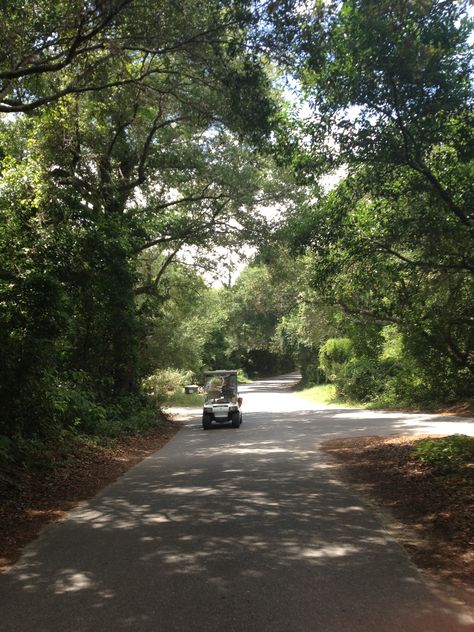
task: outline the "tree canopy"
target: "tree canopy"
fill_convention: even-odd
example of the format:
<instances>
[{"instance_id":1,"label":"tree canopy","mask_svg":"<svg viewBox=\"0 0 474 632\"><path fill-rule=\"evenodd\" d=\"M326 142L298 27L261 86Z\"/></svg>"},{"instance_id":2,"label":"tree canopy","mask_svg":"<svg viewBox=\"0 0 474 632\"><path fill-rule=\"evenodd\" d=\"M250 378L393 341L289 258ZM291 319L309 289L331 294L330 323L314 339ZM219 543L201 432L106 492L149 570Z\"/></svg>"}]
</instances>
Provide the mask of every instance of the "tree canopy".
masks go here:
<instances>
[{"instance_id":1,"label":"tree canopy","mask_svg":"<svg viewBox=\"0 0 474 632\"><path fill-rule=\"evenodd\" d=\"M3 119L0 131L1 163L0 217L0 317L3 354L0 372L3 434L42 435L72 422L80 391L92 406L136 394L141 376L140 350L147 335L146 312L160 309L162 277L183 247L205 250L257 237L265 227L254 211L258 202L277 194L274 182L266 186L271 159L258 152L258 145L271 131L278 103L260 55L249 48L254 19L246 2L161 3L159 8L146 2L125 0L108 3L60 2L6 3L0 71ZM89 411L86 404L76 423Z\"/></svg>"},{"instance_id":2,"label":"tree canopy","mask_svg":"<svg viewBox=\"0 0 474 632\"><path fill-rule=\"evenodd\" d=\"M312 108L300 161L306 169L325 164L326 152L331 165L343 165L347 175L338 186L289 220L290 239L299 249L303 243L313 255L312 286L327 303L339 307L352 321L363 324L397 325L407 350L431 376L432 386L442 383L451 394L472 392L474 365L473 207L472 50L469 44L470 23L466 3L414 0L402 3L349 0L343 3L327 4L321 14L310 18L300 45L302 53L299 75Z\"/></svg>"},{"instance_id":3,"label":"tree canopy","mask_svg":"<svg viewBox=\"0 0 474 632\"><path fill-rule=\"evenodd\" d=\"M369 398L390 392L399 400L439 396L446 400L467 397L474 387L474 268L472 54L468 3L439 0L351 0L323 2L220 0L148 3L143 0L38 2L3 2L0 70L0 456L3 441L17 443L104 427L146 404L141 387L144 378L160 369L199 370L233 365L258 374L300 365L308 382L327 379L334 349L351 349L333 374L347 397ZM232 284L228 268L234 256L246 253L251 263ZM209 287L209 273L221 276L222 288Z\"/></svg>"}]
</instances>

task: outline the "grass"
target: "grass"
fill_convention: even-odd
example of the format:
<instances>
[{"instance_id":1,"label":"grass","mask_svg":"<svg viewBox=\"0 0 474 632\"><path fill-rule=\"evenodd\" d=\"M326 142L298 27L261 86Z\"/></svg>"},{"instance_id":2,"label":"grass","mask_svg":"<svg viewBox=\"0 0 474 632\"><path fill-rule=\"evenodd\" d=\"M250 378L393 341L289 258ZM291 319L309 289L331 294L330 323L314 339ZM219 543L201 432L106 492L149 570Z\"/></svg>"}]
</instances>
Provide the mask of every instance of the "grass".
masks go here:
<instances>
[{"instance_id":1,"label":"grass","mask_svg":"<svg viewBox=\"0 0 474 632\"><path fill-rule=\"evenodd\" d=\"M322 384L295 391L295 394L304 399L313 403L331 407L346 408L356 408L370 410L389 410L409 412L424 412L436 414L450 414L459 416L474 417L474 404L473 400L469 400L456 404L451 405L434 402L423 404L425 405L399 401L395 401L380 397L372 401L366 402L362 402L337 398L334 384Z\"/></svg>"},{"instance_id":2,"label":"grass","mask_svg":"<svg viewBox=\"0 0 474 632\"><path fill-rule=\"evenodd\" d=\"M332 384L322 384L303 389L303 390L295 392L298 396L307 401L325 406L338 407L356 407L360 408L365 406L363 404L352 402L350 402L337 398L335 391L335 386Z\"/></svg>"},{"instance_id":3,"label":"grass","mask_svg":"<svg viewBox=\"0 0 474 632\"><path fill-rule=\"evenodd\" d=\"M382 396L367 404L367 408L379 410L381 409L388 410L415 412L424 412L432 414L448 414L469 417L474 417L474 400L470 399L458 402L445 402L436 400L432 401L425 400L419 402L407 400L395 400L392 398Z\"/></svg>"},{"instance_id":4,"label":"grass","mask_svg":"<svg viewBox=\"0 0 474 632\"><path fill-rule=\"evenodd\" d=\"M244 384L251 383L253 380L247 376L244 372L239 371L238 374L238 384Z\"/></svg>"},{"instance_id":5,"label":"grass","mask_svg":"<svg viewBox=\"0 0 474 632\"><path fill-rule=\"evenodd\" d=\"M163 402L164 407L165 406L192 407L201 407L204 402L204 395L197 393L187 394L182 391L175 391L174 393L167 396Z\"/></svg>"},{"instance_id":6,"label":"grass","mask_svg":"<svg viewBox=\"0 0 474 632\"><path fill-rule=\"evenodd\" d=\"M351 407L353 403L344 402L336 397L334 384L325 384L315 386L296 392L297 395L306 400L311 402L329 406L342 407ZM204 401L204 395L196 393L194 394L186 394L182 392L175 391L174 393L167 396L163 403L166 406L179 406L187 407L202 406ZM238 383L242 383L240 377ZM360 407L359 403L357 406Z\"/></svg>"}]
</instances>

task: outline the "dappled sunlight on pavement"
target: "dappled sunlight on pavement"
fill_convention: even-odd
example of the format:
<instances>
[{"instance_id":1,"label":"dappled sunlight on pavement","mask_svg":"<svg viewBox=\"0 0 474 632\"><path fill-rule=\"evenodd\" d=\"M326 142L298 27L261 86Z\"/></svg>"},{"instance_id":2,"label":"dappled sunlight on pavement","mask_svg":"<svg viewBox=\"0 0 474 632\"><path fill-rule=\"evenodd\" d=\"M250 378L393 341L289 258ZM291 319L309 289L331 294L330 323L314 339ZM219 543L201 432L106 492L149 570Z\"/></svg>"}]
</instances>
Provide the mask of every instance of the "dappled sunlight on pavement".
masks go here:
<instances>
[{"instance_id":1,"label":"dappled sunlight on pavement","mask_svg":"<svg viewBox=\"0 0 474 632\"><path fill-rule=\"evenodd\" d=\"M251 384L244 393L244 422L238 430L227 425L203 432L198 409L190 413L183 429L163 448L89 502L78 507L65 522L50 526L13 569L0 579L0 600L2 604L2 632L71 630L85 632L101 630L228 632L454 632L474 630L469 614L433 597L399 546L391 540L365 505L338 480L318 446L322 440L338 436L425 431L426 425L435 423L431 416L412 416L339 409L314 409L288 391L288 380L280 380L277 392Z\"/></svg>"}]
</instances>

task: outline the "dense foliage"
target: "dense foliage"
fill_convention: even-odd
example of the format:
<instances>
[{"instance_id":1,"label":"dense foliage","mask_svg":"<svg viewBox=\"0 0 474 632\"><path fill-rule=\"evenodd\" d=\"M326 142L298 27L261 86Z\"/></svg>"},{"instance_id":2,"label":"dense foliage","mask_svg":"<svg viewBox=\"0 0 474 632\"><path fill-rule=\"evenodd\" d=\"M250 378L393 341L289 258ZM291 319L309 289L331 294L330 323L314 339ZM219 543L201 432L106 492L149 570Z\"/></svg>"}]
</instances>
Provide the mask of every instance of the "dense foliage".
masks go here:
<instances>
[{"instance_id":1,"label":"dense foliage","mask_svg":"<svg viewBox=\"0 0 474 632\"><path fill-rule=\"evenodd\" d=\"M0 59L1 109L5 113L0 126L0 433L4 445L58 437L64 432L99 432L142 407L141 379L158 367L170 365L196 370L202 367L203 347L207 339L201 329L198 344L192 333L202 322L189 292L203 292L194 274L187 290L184 270L167 276L179 255L192 247L195 264L211 265L203 253L214 248L258 239L266 225L254 211L256 204L280 194L274 176L267 186L270 160L257 150L274 125L277 103L265 70L265 60L251 46L257 22L247 2L160 3L160 8L143 1L118 0L110 3L57 2L9 3L2 17L4 29Z\"/></svg>"},{"instance_id":2,"label":"dense foliage","mask_svg":"<svg viewBox=\"0 0 474 632\"><path fill-rule=\"evenodd\" d=\"M21 458L22 445L77 432L116 434L157 417L142 384L166 385L166 375L178 381L207 368L238 367L254 375L300 367L307 383L334 380L340 397L398 403L460 400L474 393L474 269L472 57L467 3L438 0L348 0L333 2L167 1L154 4L141 0L6 2L2 15L3 37L0 47L0 425L0 459ZM246 252L253 261L232 284L232 259ZM302 110L288 94L293 89L306 103ZM220 280L220 287L210 287L211 276Z\"/></svg>"},{"instance_id":3,"label":"dense foliage","mask_svg":"<svg viewBox=\"0 0 474 632\"><path fill-rule=\"evenodd\" d=\"M343 334L354 340L354 358L346 368L342 390L351 391L351 380L359 399L372 398L385 389L400 401L464 398L474 393L474 254L472 95L472 53L469 43L470 24L465 3L411 0L401 3L370 0L348 0L343 3L329 3L318 17L310 16L301 44L302 56L300 78L312 105L303 149L296 149L292 160L304 172L316 177L322 165L344 165L345 175L333 191L320 195L289 221L288 234L295 247L310 254L309 283L319 300L337 307L347 316Z\"/></svg>"},{"instance_id":4,"label":"dense foliage","mask_svg":"<svg viewBox=\"0 0 474 632\"><path fill-rule=\"evenodd\" d=\"M305 197L287 216L286 225L276 236L290 245L289 266L293 266L294 282L299 291L283 315L278 307L262 320L255 309L244 321L254 333L267 323L269 344L287 350L302 369L305 382L334 381L339 397L394 405L429 404L466 399L474 394L474 268L472 56L470 41L471 24L466 3L412 0L400 3L376 0L349 0L300 8L301 26L292 39L295 82L308 101L304 116L278 131L273 144L278 162L291 167ZM282 259L273 246L262 251L272 280L268 285L272 296L279 295ZM337 358L343 348L347 351L345 359Z\"/></svg>"}]
</instances>

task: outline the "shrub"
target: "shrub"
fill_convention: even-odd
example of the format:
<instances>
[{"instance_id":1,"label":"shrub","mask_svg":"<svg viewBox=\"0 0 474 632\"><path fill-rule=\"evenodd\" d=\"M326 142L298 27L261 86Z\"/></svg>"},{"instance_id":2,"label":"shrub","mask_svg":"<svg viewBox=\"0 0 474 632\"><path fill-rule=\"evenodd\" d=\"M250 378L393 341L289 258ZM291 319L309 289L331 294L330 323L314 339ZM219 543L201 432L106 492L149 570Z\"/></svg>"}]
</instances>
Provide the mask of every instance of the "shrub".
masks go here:
<instances>
[{"instance_id":1,"label":"shrub","mask_svg":"<svg viewBox=\"0 0 474 632\"><path fill-rule=\"evenodd\" d=\"M161 424L163 420L159 399L154 397L149 397L143 393L139 394L125 396L118 399L108 407L106 437L112 438L144 432Z\"/></svg>"},{"instance_id":2,"label":"shrub","mask_svg":"<svg viewBox=\"0 0 474 632\"><path fill-rule=\"evenodd\" d=\"M156 397L163 397L181 388L193 381L193 372L181 370L178 369L167 368L158 370L143 381L143 387L145 392Z\"/></svg>"},{"instance_id":3,"label":"shrub","mask_svg":"<svg viewBox=\"0 0 474 632\"><path fill-rule=\"evenodd\" d=\"M86 373L82 371L75 371L70 373L58 383L54 399L55 417L59 423L59 427L78 433L83 433L91 435L96 434L100 435L106 433L107 417L107 410L102 404L98 403L96 397Z\"/></svg>"},{"instance_id":4,"label":"shrub","mask_svg":"<svg viewBox=\"0 0 474 632\"><path fill-rule=\"evenodd\" d=\"M320 366L330 381L337 381L341 374L345 366L352 356L352 343L350 339L346 338L332 338L327 340L325 344L320 348L319 355L319 360Z\"/></svg>"},{"instance_id":5,"label":"shrub","mask_svg":"<svg viewBox=\"0 0 474 632\"><path fill-rule=\"evenodd\" d=\"M237 374L237 379L239 384L241 383L243 384L251 382L251 381L247 374L245 370L241 368L239 368Z\"/></svg>"},{"instance_id":6,"label":"shrub","mask_svg":"<svg viewBox=\"0 0 474 632\"><path fill-rule=\"evenodd\" d=\"M305 358L305 362L301 364L302 380L302 385L317 385L326 382L326 377L324 371L320 368L318 356L319 355L315 354L309 358Z\"/></svg>"},{"instance_id":7,"label":"shrub","mask_svg":"<svg viewBox=\"0 0 474 632\"><path fill-rule=\"evenodd\" d=\"M474 462L474 437L470 437L466 435L455 434L444 438L432 439L422 439L416 442L412 452L421 461L435 468L447 471L456 469L460 467Z\"/></svg>"},{"instance_id":8,"label":"shrub","mask_svg":"<svg viewBox=\"0 0 474 632\"><path fill-rule=\"evenodd\" d=\"M373 358L364 356L359 358L353 358L348 361L336 382L337 389L339 394L349 399L364 402L370 401L376 397L383 391L388 370L388 367L383 363Z\"/></svg>"}]
</instances>

